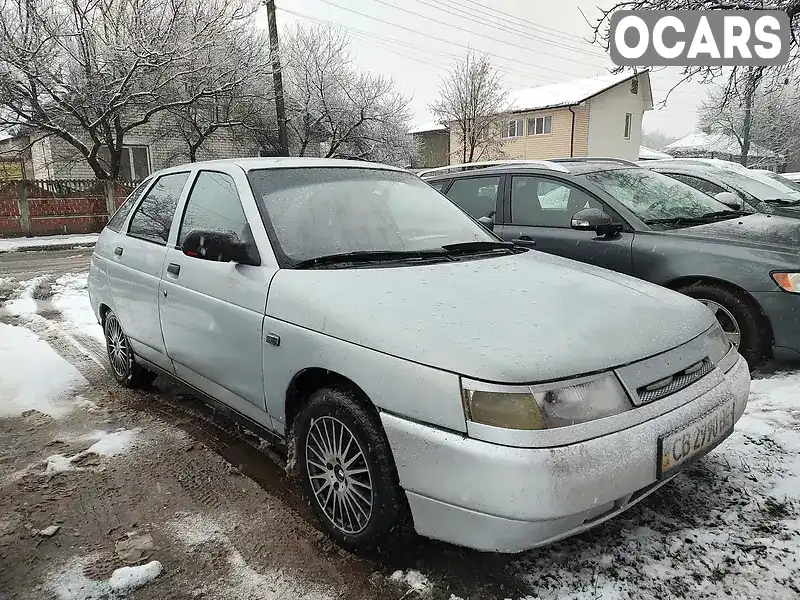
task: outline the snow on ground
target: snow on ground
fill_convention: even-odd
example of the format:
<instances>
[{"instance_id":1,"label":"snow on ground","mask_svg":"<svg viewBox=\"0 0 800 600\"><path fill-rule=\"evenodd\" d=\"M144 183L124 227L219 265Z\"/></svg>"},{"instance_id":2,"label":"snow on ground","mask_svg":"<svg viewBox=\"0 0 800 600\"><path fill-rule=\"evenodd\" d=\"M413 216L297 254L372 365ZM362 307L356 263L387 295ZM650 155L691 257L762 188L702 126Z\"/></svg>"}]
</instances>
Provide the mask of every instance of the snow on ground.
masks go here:
<instances>
[{"instance_id":1,"label":"snow on ground","mask_svg":"<svg viewBox=\"0 0 800 600\"><path fill-rule=\"evenodd\" d=\"M40 236L28 238L6 238L0 239L0 253L7 252L12 252L22 250L40 250L56 248L85 247L93 246L98 238L99 234L68 234L66 235Z\"/></svg>"},{"instance_id":2,"label":"snow on ground","mask_svg":"<svg viewBox=\"0 0 800 600\"><path fill-rule=\"evenodd\" d=\"M413 569L406 570L408 571L399 570L395 570L389 578L390 581L407 585L410 590L420 594L427 594L431 589L431 585L427 577L423 575L418 571Z\"/></svg>"},{"instance_id":3,"label":"snow on ground","mask_svg":"<svg viewBox=\"0 0 800 600\"><path fill-rule=\"evenodd\" d=\"M8 302L4 305L4 309L9 313L16 316L23 316L35 314L37 310L37 305L33 295L35 289L45 278L43 275L20 283L17 290L16 298Z\"/></svg>"},{"instance_id":4,"label":"snow on ground","mask_svg":"<svg viewBox=\"0 0 800 600\"><path fill-rule=\"evenodd\" d=\"M56 280L53 290L52 305L61 312L64 319L77 330L104 343L104 338L102 329L98 323L90 303L87 290L87 272L77 274L69 273Z\"/></svg>"},{"instance_id":5,"label":"snow on ground","mask_svg":"<svg viewBox=\"0 0 800 600\"><path fill-rule=\"evenodd\" d=\"M88 578L84 573L85 566L97 558L97 555L91 555L81 558L75 557L60 569L51 571L46 586L51 593L59 600L107 600L114 597L124 596L156 579L161 573L163 569L160 561L152 561L146 564L132 567L122 567L115 570L108 580L96 581Z\"/></svg>"},{"instance_id":6,"label":"snow on ground","mask_svg":"<svg viewBox=\"0 0 800 600\"><path fill-rule=\"evenodd\" d=\"M135 438L141 433L140 429L127 430L123 429L115 432L95 431L79 437L83 440L97 440L86 449L72 456L66 456L62 454L51 455L44 460L46 474L52 474L65 471L84 470L84 467L80 466L82 460L93 455L105 457L112 457L125 453L135 445Z\"/></svg>"},{"instance_id":7,"label":"snow on ground","mask_svg":"<svg viewBox=\"0 0 800 600\"><path fill-rule=\"evenodd\" d=\"M0 364L2 368L2 377L0 377L0 417L17 416L28 410L35 410L56 417L64 415L74 407L70 401L75 396L70 392L88 383L73 366L58 355L49 345L27 329L0 323Z\"/></svg>"},{"instance_id":8,"label":"snow on ground","mask_svg":"<svg viewBox=\"0 0 800 600\"><path fill-rule=\"evenodd\" d=\"M209 545L217 551L222 550L228 554L225 558L229 569L227 576L218 581L213 589L197 590L201 596L223 600L240 600L244 598L252 600L282 600L290 598L294 600L328 600L334 597L324 586L302 584L289 574L280 570L273 570L263 573L258 572L248 565L245 559L223 532L225 525L199 515L191 515L167 524L167 530L181 543L194 550L202 546Z\"/></svg>"}]
</instances>

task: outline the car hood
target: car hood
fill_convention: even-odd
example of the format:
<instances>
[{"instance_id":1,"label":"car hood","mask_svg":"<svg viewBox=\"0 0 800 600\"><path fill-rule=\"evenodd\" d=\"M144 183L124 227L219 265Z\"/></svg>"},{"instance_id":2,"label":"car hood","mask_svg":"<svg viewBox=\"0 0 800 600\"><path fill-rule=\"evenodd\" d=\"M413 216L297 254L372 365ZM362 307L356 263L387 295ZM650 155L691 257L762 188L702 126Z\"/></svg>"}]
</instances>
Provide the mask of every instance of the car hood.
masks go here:
<instances>
[{"instance_id":1,"label":"car hood","mask_svg":"<svg viewBox=\"0 0 800 600\"><path fill-rule=\"evenodd\" d=\"M661 232L668 235L713 241L723 241L753 247L767 248L797 255L800 251L800 220L776 215L755 214L697 226L678 229L668 230Z\"/></svg>"},{"instance_id":2,"label":"car hood","mask_svg":"<svg viewBox=\"0 0 800 600\"><path fill-rule=\"evenodd\" d=\"M478 379L497 382L528 383L580 375L622 365L669 350L698 336L715 322L709 310L693 299L640 280L563 258L532 251L516 255L403 267L318 270L279 270L270 286L267 307L268 316L384 353Z\"/></svg>"}]
</instances>

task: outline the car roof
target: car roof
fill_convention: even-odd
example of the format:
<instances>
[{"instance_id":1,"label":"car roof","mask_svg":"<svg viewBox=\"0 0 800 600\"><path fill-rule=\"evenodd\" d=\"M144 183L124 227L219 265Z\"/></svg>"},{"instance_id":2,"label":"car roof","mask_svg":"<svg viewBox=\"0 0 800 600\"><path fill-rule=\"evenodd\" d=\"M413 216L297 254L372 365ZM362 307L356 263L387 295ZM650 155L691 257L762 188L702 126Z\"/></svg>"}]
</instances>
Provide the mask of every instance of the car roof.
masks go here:
<instances>
[{"instance_id":1,"label":"car roof","mask_svg":"<svg viewBox=\"0 0 800 600\"><path fill-rule=\"evenodd\" d=\"M463 168L449 173L446 167L441 168L441 173L430 172L436 170L429 170L420 174L425 181L438 181L470 177L486 174L499 174L511 172L515 173L564 174L579 175L592 172L633 168L638 168L639 164L622 159L603 157L566 158L542 160L515 160L468 164L464 165L451 165L453 169Z\"/></svg>"},{"instance_id":2,"label":"car roof","mask_svg":"<svg viewBox=\"0 0 800 600\"><path fill-rule=\"evenodd\" d=\"M695 173L717 174L730 172L733 169L727 169L710 164L704 163L675 162L668 160L658 160L652 161L641 161L641 166L652 170L667 169L674 172Z\"/></svg>"},{"instance_id":3,"label":"car roof","mask_svg":"<svg viewBox=\"0 0 800 600\"><path fill-rule=\"evenodd\" d=\"M238 166L245 171L268 169L301 168L355 168L400 171L405 170L389 165L364 161L341 159L302 157L251 157L243 158L223 159L190 163L170 167L159 172L167 172L189 168L211 169L221 166Z\"/></svg>"}]
</instances>

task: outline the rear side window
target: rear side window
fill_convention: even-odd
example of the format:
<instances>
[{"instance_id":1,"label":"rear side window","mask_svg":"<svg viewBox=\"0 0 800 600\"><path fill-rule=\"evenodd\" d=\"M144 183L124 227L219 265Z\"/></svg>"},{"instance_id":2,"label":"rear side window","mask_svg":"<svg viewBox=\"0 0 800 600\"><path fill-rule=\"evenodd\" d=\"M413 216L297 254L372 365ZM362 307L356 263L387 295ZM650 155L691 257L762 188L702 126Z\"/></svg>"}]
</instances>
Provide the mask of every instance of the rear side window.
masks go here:
<instances>
[{"instance_id":1,"label":"rear side window","mask_svg":"<svg viewBox=\"0 0 800 600\"><path fill-rule=\"evenodd\" d=\"M204 171L199 173L190 193L187 203L178 239L178 246L182 245L187 235L196 230L222 232L235 234L240 241L246 236L247 220L245 216L235 182L229 175L217 172Z\"/></svg>"},{"instance_id":2,"label":"rear side window","mask_svg":"<svg viewBox=\"0 0 800 600\"><path fill-rule=\"evenodd\" d=\"M182 190L188 178L189 173L175 173L160 177L144 197L135 212L129 226L128 235L159 244L165 245L169 237L172 222Z\"/></svg>"},{"instance_id":3,"label":"rear side window","mask_svg":"<svg viewBox=\"0 0 800 600\"><path fill-rule=\"evenodd\" d=\"M497 204L497 197L500 180L499 176L492 177L480 177L455 180L446 194L450 199L475 219L483 217L494 217Z\"/></svg>"},{"instance_id":4,"label":"rear side window","mask_svg":"<svg viewBox=\"0 0 800 600\"><path fill-rule=\"evenodd\" d=\"M134 205L143 192L149 185L151 180L147 179L138 186L132 192L123 203L115 212L109 221L107 225L108 228L116 232L120 232L126 219Z\"/></svg>"}]
</instances>

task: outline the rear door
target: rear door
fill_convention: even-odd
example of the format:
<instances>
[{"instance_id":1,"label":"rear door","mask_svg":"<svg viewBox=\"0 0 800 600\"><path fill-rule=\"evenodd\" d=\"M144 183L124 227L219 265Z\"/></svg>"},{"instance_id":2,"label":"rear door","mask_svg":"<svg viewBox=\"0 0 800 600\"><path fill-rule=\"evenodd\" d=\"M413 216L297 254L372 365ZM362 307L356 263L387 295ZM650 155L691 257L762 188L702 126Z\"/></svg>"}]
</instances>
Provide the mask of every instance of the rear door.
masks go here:
<instances>
[{"instance_id":1,"label":"rear door","mask_svg":"<svg viewBox=\"0 0 800 600\"><path fill-rule=\"evenodd\" d=\"M237 167L199 170L185 202L175 245L167 249L159 298L162 329L167 353L173 362L176 374L185 381L260 423L268 426L263 381L262 330L269 282L277 269L261 258L270 256L271 250L243 171ZM259 266L217 261L183 254L180 248L187 235L195 230L232 233L241 241L250 243L261 262Z\"/></svg>"},{"instance_id":2,"label":"rear door","mask_svg":"<svg viewBox=\"0 0 800 600\"><path fill-rule=\"evenodd\" d=\"M167 243L176 220L176 210L189 177L189 171L161 175L145 193L131 215L125 235L115 235L108 249L107 273L115 310L134 351L138 355L164 369L171 371L171 364L166 354L161 331L158 303L159 284L162 270L167 251Z\"/></svg>"},{"instance_id":3,"label":"rear door","mask_svg":"<svg viewBox=\"0 0 800 600\"><path fill-rule=\"evenodd\" d=\"M613 210L587 191L567 181L542 175L509 175L505 196L507 200L509 216L501 234L504 239L539 250L625 273L631 273L631 248L634 235L632 229ZM571 228L572 215L585 208L595 208L603 210L624 227L622 232L611 238L607 238L588 231L576 231Z\"/></svg>"}]
</instances>

